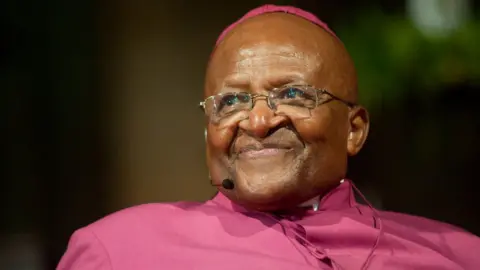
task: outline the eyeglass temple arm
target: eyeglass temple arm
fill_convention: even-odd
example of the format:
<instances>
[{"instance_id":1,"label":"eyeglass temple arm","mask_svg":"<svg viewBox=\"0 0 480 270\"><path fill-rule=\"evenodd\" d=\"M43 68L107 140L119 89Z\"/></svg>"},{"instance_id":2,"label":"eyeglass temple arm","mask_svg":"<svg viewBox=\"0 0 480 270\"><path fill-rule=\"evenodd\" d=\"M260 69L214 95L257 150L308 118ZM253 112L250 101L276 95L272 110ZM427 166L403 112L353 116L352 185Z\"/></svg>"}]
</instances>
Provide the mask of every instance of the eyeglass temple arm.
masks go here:
<instances>
[{"instance_id":1,"label":"eyeglass temple arm","mask_svg":"<svg viewBox=\"0 0 480 270\"><path fill-rule=\"evenodd\" d=\"M317 96L318 94L318 93L325 94L326 94L332 98L332 99L337 100L341 102L350 107L354 107L358 104L350 102L339 97L338 97L324 89L320 89L322 90L317 90Z\"/></svg>"}]
</instances>

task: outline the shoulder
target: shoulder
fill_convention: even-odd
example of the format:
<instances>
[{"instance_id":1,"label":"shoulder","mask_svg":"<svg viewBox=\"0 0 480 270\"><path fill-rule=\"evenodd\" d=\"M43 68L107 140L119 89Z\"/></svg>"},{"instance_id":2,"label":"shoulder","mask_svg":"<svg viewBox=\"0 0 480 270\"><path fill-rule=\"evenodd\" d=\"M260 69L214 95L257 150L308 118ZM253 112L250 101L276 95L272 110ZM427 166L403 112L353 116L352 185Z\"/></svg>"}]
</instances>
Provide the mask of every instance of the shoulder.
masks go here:
<instances>
[{"instance_id":1,"label":"shoulder","mask_svg":"<svg viewBox=\"0 0 480 270\"><path fill-rule=\"evenodd\" d=\"M192 209L198 209L203 207L203 203L187 202L178 202L176 203L154 203L138 205L117 211L87 226L89 228L95 231L110 230L112 226L117 228L134 226L137 224L157 223L161 221L164 222L166 217L182 217L189 214Z\"/></svg>"},{"instance_id":2,"label":"shoulder","mask_svg":"<svg viewBox=\"0 0 480 270\"><path fill-rule=\"evenodd\" d=\"M414 215L395 212L387 211L380 211L382 219L395 223L399 225L404 226L417 231L420 232L439 234L452 233L466 234L476 238L478 238L464 230L456 226L443 222L419 216Z\"/></svg>"},{"instance_id":3,"label":"shoulder","mask_svg":"<svg viewBox=\"0 0 480 270\"><path fill-rule=\"evenodd\" d=\"M465 230L453 225L447 223L418 216L393 212L383 211L381 215L382 220L394 227L397 232L408 231L417 235L427 240L434 245L435 245L437 250L445 254L449 254L468 269L472 266L480 264L480 258L478 255L478 250L480 250L480 238L477 236Z\"/></svg>"},{"instance_id":4,"label":"shoulder","mask_svg":"<svg viewBox=\"0 0 480 270\"><path fill-rule=\"evenodd\" d=\"M56 269L59 270L79 270L83 269L102 270L111 270L112 267L109 256L105 248L93 232L87 229L76 230L69 240L67 249L60 261Z\"/></svg>"},{"instance_id":5,"label":"shoulder","mask_svg":"<svg viewBox=\"0 0 480 270\"><path fill-rule=\"evenodd\" d=\"M166 233L170 230L178 231L184 229L189 222L200 221L204 222L209 211L217 211L216 207L207 203L191 202L178 202L174 203L153 203L140 205L121 210L105 217L87 226L86 229L90 230L96 234L102 240L108 242L116 241L119 237L124 238L149 238L153 233L157 234Z\"/></svg>"},{"instance_id":6,"label":"shoulder","mask_svg":"<svg viewBox=\"0 0 480 270\"><path fill-rule=\"evenodd\" d=\"M118 265L118 261L127 260L129 255L140 250L151 248L161 242L165 242L165 238L173 232L186 231L193 222L203 220L209 211L218 211L215 206L207 203L183 202L176 203L155 203L136 206L118 211L74 232L69 241L67 249L56 269L67 270L87 269L110 270L112 263Z\"/></svg>"}]
</instances>

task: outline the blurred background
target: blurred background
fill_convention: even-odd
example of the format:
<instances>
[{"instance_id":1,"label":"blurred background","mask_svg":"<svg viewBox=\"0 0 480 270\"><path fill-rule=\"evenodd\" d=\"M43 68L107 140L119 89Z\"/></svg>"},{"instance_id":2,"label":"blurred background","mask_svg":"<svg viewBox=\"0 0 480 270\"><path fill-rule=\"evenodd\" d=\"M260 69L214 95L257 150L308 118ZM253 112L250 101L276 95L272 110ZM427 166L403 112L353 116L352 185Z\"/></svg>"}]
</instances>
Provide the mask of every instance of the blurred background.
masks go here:
<instances>
[{"instance_id":1,"label":"blurred background","mask_svg":"<svg viewBox=\"0 0 480 270\"><path fill-rule=\"evenodd\" d=\"M336 31L354 58L359 74L362 103L370 110L372 120L371 135L362 153L350 161L350 176L378 208L425 216L457 225L480 235L480 206L477 186L480 146L480 64L480 39L479 2L463 0L420 0L322 1L318 0L278 1L192 1L169 0L65 1L3 0L0 4L2 39L0 43L1 63L0 84L1 150L5 157L0 182L0 269L33 270L54 269L73 231L111 212L140 203L181 200L206 200L216 191L209 186L204 157L204 116L196 106L203 96L203 78L207 59L217 36L222 29L252 8L265 3L292 4L315 13Z\"/></svg>"}]
</instances>

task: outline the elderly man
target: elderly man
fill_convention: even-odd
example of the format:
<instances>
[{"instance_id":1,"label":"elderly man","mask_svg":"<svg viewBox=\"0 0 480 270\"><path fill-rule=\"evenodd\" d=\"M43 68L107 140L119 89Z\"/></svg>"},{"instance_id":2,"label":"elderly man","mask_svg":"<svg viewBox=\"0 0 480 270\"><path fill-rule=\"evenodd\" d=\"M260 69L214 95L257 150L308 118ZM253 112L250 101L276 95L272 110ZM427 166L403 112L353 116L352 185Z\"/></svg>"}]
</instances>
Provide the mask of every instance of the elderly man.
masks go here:
<instances>
[{"instance_id":1,"label":"elderly man","mask_svg":"<svg viewBox=\"0 0 480 270\"><path fill-rule=\"evenodd\" d=\"M218 40L208 66L205 84L205 100L201 104L207 117L207 160L212 184L218 187L219 192L213 199L203 203L148 204L123 210L75 232L58 267L65 270L110 269L178 269L273 269L277 270L306 269L480 269L480 239L458 228L423 218L394 213L376 211L365 199L366 207L354 200L354 184L345 178L348 157L358 153L367 138L369 123L367 111L357 104L357 80L353 63L341 42L327 26L310 13L295 8L268 5L253 10L223 32Z\"/></svg>"}]
</instances>

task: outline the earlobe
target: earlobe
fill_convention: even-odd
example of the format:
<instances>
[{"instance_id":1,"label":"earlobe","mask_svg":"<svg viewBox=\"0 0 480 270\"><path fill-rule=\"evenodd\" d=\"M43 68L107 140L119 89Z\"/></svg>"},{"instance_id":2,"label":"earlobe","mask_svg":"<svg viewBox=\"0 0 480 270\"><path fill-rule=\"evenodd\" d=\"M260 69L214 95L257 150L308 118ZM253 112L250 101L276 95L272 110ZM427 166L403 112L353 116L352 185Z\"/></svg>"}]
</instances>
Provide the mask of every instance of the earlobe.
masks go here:
<instances>
[{"instance_id":1,"label":"earlobe","mask_svg":"<svg viewBox=\"0 0 480 270\"><path fill-rule=\"evenodd\" d=\"M360 151L364 144L368 136L369 128L369 118L367 110L364 108L359 106L351 110L350 117L350 132L348 136L347 149L349 156L354 156Z\"/></svg>"}]
</instances>

